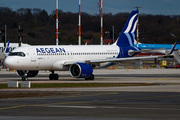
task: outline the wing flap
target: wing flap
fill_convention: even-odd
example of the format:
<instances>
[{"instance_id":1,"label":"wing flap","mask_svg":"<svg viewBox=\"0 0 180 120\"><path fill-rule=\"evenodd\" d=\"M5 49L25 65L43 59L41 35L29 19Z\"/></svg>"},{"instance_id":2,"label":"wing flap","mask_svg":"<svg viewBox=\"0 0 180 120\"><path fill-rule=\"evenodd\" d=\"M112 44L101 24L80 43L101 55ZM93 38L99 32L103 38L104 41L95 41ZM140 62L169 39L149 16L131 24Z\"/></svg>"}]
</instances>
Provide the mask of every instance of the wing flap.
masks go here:
<instances>
[{"instance_id":1,"label":"wing flap","mask_svg":"<svg viewBox=\"0 0 180 120\"><path fill-rule=\"evenodd\" d=\"M109 59L93 60L90 60L91 63L95 63L108 62L116 62L128 60L135 60L148 59L158 58L160 56L148 56L146 57L135 57L123 58Z\"/></svg>"}]
</instances>

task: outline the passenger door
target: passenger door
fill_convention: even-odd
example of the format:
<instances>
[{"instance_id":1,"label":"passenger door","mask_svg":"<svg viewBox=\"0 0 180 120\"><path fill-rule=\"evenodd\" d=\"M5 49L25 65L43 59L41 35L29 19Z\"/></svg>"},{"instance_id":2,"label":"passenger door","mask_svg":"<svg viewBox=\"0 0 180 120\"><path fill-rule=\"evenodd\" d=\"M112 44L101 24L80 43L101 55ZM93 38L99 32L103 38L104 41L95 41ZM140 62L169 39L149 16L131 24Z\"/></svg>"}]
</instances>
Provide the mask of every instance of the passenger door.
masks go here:
<instances>
[{"instance_id":1,"label":"passenger door","mask_svg":"<svg viewBox=\"0 0 180 120\"><path fill-rule=\"evenodd\" d=\"M29 49L31 54L31 62L36 62L36 57L35 50L33 49Z\"/></svg>"}]
</instances>

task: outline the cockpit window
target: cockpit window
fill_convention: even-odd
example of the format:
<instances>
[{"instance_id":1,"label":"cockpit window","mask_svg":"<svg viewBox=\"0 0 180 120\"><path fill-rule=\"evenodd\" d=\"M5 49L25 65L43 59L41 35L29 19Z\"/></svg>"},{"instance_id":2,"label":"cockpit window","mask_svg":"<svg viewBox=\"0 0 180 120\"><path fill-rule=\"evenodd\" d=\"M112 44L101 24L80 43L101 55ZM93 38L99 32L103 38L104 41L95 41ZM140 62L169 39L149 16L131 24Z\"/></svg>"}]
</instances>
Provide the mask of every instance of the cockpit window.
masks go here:
<instances>
[{"instance_id":1,"label":"cockpit window","mask_svg":"<svg viewBox=\"0 0 180 120\"><path fill-rule=\"evenodd\" d=\"M9 56L20 56L25 57L25 54L22 52L11 52L10 51Z\"/></svg>"}]
</instances>

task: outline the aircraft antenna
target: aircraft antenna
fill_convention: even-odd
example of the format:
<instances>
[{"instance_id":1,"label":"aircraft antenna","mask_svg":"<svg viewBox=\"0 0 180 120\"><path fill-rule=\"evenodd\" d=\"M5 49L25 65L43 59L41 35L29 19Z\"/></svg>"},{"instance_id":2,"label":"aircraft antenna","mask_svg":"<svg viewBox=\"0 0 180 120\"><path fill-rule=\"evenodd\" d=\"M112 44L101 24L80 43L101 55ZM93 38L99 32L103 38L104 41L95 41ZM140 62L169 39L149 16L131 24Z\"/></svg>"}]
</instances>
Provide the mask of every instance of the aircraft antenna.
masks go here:
<instances>
[{"instance_id":1,"label":"aircraft antenna","mask_svg":"<svg viewBox=\"0 0 180 120\"><path fill-rule=\"evenodd\" d=\"M139 17L138 15L137 22L137 46L138 48L139 36ZM141 7L137 6L133 8L137 8L137 11L139 11L139 8L143 8ZM138 58L138 55L137 56Z\"/></svg>"}]
</instances>

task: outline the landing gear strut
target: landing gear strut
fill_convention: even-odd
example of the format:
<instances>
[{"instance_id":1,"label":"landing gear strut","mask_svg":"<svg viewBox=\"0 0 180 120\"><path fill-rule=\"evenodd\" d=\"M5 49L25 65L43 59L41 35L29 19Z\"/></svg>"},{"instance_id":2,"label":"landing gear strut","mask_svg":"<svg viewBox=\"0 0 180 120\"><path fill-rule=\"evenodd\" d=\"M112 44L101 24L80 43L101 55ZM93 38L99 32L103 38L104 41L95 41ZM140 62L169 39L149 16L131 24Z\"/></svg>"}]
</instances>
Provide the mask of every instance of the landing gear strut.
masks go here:
<instances>
[{"instance_id":1,"label":"landing gear strut","mask_svg":"<svg viewBox=\"0 0 180 120\"><path fill-rule=\"evenodd\" d=\"M59 79L59 75L58 74L54 74L54 71L50 71L53 72L49 75L49 79L52 80L58 80Z\"/></svg>"},{"instance_id":2,"label":"landing gear strut","mask_svg":"<svg viewBox=\"0 0 180 120\"><path fill-rule=\"evenodd\" d=\"M92 75L84 79L87 80L94 80L94 75L92 73Z\"/></svg>"},{"instance_id":3,"label":"landing gear strut","mask_svg":"<svg viewBox=\"0 0 180 120\"><path fill-rule=\"evenodd\" d=\"M25 71L25 73L22 77L22 81L27 81L28 80L27 73L30 71Z\"/></svg>"}]
</instances>

